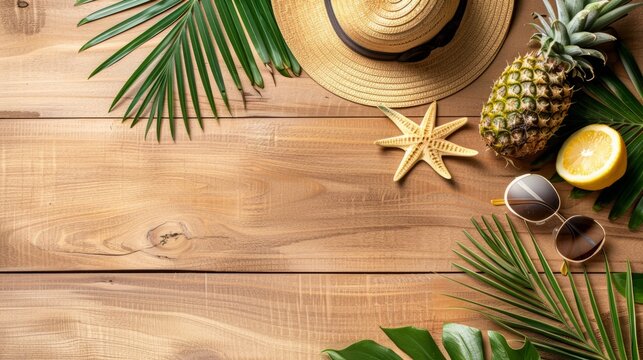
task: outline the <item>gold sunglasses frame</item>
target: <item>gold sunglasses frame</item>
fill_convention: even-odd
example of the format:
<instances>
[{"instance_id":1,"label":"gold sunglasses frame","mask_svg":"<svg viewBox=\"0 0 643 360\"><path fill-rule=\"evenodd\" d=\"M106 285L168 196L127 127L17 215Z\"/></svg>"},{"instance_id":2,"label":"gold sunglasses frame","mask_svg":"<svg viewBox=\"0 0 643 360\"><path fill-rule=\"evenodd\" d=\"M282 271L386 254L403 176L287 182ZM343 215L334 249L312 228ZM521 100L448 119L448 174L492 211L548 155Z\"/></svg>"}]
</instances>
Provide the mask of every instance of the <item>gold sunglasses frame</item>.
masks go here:
<instances>
[{"instance_id":1,"label":"gold sunglasses frame","mask_svg":"<svg viewBox=\"0 0 643 360\"><path fill-rule=\"evenodd\" d=\"M527 222L533 223L537 225L542 225L552 218L557 217L562 223L559 227L555 228L552 234L554 238L554 246L559 256L568 262L578 264L586 262L592 258L602 250L607 240L607 235L603 226L593 218L581 215L574 215L568 218L563 217L559 212L562 202L559 193L550 181L541 175L528 173L513 179L507 186L505 190L503 199L495 199L491 200L492 205L497 206L504 205L511 213ZM558 199L558 206L553 214L542 220L537 221L528 219L516 212L509 203L508 198L509 189L517 182L529 176L535 176L540 178L550 185ZM589 256L583 260L577 260L571 259L561 254L558 244L558 236L561 228L570 220L577 217L586 217L592 219L600 228L603 233L603 239L595 251Z\"/></svg>"}]
</instances>

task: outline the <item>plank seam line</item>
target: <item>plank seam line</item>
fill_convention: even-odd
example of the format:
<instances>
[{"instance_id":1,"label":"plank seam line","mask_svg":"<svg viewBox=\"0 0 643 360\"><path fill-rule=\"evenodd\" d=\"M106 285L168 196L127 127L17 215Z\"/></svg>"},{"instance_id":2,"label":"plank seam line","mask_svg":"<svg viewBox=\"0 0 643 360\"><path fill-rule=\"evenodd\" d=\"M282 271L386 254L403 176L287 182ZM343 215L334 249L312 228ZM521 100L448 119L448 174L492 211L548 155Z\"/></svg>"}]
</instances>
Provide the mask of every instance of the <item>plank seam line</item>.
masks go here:
<instances>
[{"instance_id":1,"label":"plank seam line","mask_svg":"<svg viewBox=\"0 0 643 360\"><path fill-rule=\"evenodd\" d=\"M178 273L193 274L224 274L247 275L296 275L300 274L305 275L433 275L454 275L465 274L464 272L456 271L417 272L311 272L284 272L275 271L271 272L248 271L250 272L232 271L178 270L155 270L151 269L147 270L116 270L64 270L42 271L4 271L0 270L0 275L17 275L21 274L32 275L63 274L143 274L174 274ZM602 271L588 271L587 274L606 274ZM574 274L582 274L582 272L571 272ZM538 274L544 274L542 271Z\"/></svg>"},{"instance_id":2,"label":"plank seam line","mask_svg":"<svg viewBox=\"0 0 643 360\"><path fill-rule=\"evenodd\" d=\"M235 119L239 120L260 119L357 119L386 119L386 117L377 115L347 116L332 116L328 115L316 116L285 116L257 115L255 116L244 116L240 117L222 116L217 118L211 117L202 117L203 120L230 120ZM71 117L0 117L0 121L15 120L80 120L84 119L99 120L121 120L123 117L101 117L89 116L85 117L77 116ZM444 118L479 117L479 114L475 115L456 115L438 116L438 118ZM423 115L410 115L409 118L414 119L421 119ZM197 117L189 117L188 120L197 120ZM169 118L163 116L163 120L168 120Z\"/></svg>"}]
</instances>

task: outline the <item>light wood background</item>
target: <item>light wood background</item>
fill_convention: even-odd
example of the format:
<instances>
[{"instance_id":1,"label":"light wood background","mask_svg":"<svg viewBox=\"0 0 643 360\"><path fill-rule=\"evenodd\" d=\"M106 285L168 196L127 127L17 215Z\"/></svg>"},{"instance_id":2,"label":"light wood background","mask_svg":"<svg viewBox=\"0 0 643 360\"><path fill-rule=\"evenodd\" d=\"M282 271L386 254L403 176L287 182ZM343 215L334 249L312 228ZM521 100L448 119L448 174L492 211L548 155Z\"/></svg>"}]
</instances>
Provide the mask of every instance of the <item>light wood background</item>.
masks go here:
<instances>
[{"instance_id":1,"label":"light wood background","mask_svg":"<svg viewBox=\"0 0 643 360\"><path fill-rule=\"evenodd\" d=\"M444 181L425 164L420 164L398 185L391 178L403 153L374 146L373 140L397 134L395 126L375 109L350 103L326 91L305 75L294 79L278 78L276 87L264 71L267 86L260 95L249 89L245 110L238 94L233 94L232 111L219 121L207 120L205 133L194 128L191 142L182 129L173 143L166 133L159 145L152 134L146 141L142 125L132 129L120 122L123 106L110 113L106 111L115 93L150 48L149 44L107 71L87 81L92 69L128 40L120 37L78 55L78 48L114 20L76 27L79 18L113 1L99 1L75 8L72 0L6 0L0 6L0 359L33 358L79 359L84 358L320 359L323 348L339 348L366 337L386 342L377 326L414 325L431 329L438 339L443 322L459 322L485 329L494 327L475 314L454 309L460 304L445 297L443 293L469 294L441 276L462 278L451 264L456 258L451 250L463 238L462 229L473 230L468 218L505 211L488 205L513 177L531 170L525 163L512 167L485 150L477 132L477 116L493 80L513 57L527 50L532 11L543 11L540 1L519 1L508 39L491 67L472 85L439 103L439 124L467 115L471 123L451 138L482 153L473 159L445 159L455 179ZM604 224L609 235L607 249L614 268L622 271L628 258L638 272L643 272L643 234L626 230L626 219L608 222L606 212L592 214L592 199L568 199L569 187L559 185L565 214L591 214ZM641 62L641 12L618 23L618 32ZM548 258L559 263L549 240L553 223L534 229ZM600 262L589 264L599 287L602 281ZM425 112L425 106L401 110L416 119Z\"/></svg>"}]
</instances>

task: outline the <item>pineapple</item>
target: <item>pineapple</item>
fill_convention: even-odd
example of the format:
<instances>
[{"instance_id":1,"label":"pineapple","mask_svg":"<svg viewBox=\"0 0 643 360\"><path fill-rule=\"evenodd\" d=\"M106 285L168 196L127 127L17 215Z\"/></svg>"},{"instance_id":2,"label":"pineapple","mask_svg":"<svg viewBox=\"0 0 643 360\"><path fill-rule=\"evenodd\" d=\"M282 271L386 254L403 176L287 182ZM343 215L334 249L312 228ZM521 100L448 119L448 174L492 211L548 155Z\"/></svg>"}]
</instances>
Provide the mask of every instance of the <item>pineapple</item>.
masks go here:
<instances>
[{"instance_id":1,"label":"pineapple","mask_svg":"<svg viewBox=\"0 0 643 360\"><path fill-rule=\"evenodd\" d=\"M554 134L565 118L571 105L573 89L570 83L571 79L590 80L594 77L593 63L588 59L595 58L605 64L605 55L592 47L617 39L613 36L601 31L642 3L628 4L629 0L598 1L594 0L556 0L558 17L548 0L544 1L550 19L536 15L541 25L533 24L538 32L531 37L541 46L538 52L520 56L507 66L501 75L495 82L488 100L482 110L479 130L487 145L500 155L507 157L521 158L533 155L544 148L549 138Z\"/></svg>"}]
</instances>

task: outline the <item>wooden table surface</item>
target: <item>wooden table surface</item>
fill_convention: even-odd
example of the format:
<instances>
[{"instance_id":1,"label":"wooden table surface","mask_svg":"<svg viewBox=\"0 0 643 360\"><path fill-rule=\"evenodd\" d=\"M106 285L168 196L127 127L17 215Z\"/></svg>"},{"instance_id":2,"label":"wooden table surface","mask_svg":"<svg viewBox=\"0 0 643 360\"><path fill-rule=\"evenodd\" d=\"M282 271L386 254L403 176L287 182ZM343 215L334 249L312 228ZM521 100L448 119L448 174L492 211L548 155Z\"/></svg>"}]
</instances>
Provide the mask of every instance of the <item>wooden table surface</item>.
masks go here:
<instances>
[{"instance_id":1,"label":"wooden table surface","mask_svg":"<svg viewBox=\"0 0 643 360\"><path fill-rule=\"evenodd\" d=\"M306 75L293 79L279 78L259 94L248 90L245 110L238 94L231 99L232 115L207 120L205 133L194 129L191 142L182 129L173 143L167 130L160 144L150 135L146 141L142 125L131 129L119 121L123 106L107 114L110 101L136 65L151 48L149 44L103 74L86 80L92 69L129 39L125 35L78 55L79 47L115 19L75 28L79 19L113 0L74 7L71 0L7 0L0 3L0 359L81 359L114 358L141 359L321 359L320 350L343 347L364 337L387 343L378 327L413 325L430 329L438 338L444 322L458 322L486 329L494 327L476 314L453 309L459 304L442 295L446 292L475 297L443 277L463 278L452 265L456 243L464 239L462 229L473 230L468 218L505 211L489 204L513 177L530 170L527 163L514 169L485 149L477 133L477 117L493 80L513 57L527 50L532 11L542 11L541 1L519 1L506 43L489 69L469 87L438 103L439 124L467 115L470 123L451 139L481 152L475 159L445 159L455 180L444 181L425 164L418 165L401 184L391 180L403 153L374 146L375 139L396 135L396 127L376 109L350 103L324 90ZM591 214L592 199L570 200L568 186L557 185L563 197L563 213L593 215L603 223L610 237L606 248L614 268L622 271L628 258L636 271L643 272L643 234L626 229L626 219L608 222L606 212ZM618 23L617 29L639 61L643 58L641 12ZM554 224L533 228L548 258L558 263L549 235ZM427 108L423 106L401 110L417 120ZM589 264L594 277L603 277L600 261Z\"/></svg>"}]
</instances>

